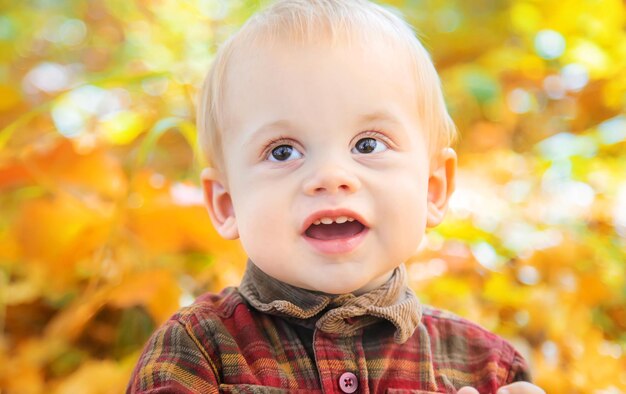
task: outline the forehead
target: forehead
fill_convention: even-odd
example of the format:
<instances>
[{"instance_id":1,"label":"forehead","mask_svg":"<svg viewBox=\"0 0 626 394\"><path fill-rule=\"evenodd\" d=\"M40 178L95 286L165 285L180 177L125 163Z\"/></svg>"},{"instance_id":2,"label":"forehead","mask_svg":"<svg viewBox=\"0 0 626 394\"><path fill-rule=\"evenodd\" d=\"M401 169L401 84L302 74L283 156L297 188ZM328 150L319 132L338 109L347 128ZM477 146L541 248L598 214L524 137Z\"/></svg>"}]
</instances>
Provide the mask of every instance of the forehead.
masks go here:
<instances>
[{"instance_id":1,"label":"forehead","mask_svg":"<svg viewBox=\"0 0 626 394\"><path fill-rule=\"evenodd\" d=\"M353 71L366 70L384 65L395 72L401 69L406 78L410 74L415 74L416 63L409 53L408 46L389 37L365 36L354 33L350 35L346 33L331 35L322 31L318 37L312 38L282 37L278 39L273 39L260 35L247 42L243 42L234 48L226 67L225 78L226 85L232 85L248 72L299 71L312 73L321 67L328 66L332 67L349 61L353 67L355 61L363 62Z\"/></svg>"},{"instance_id":2,"label":"forehead","mask_svg":"<svg viewBox=\"0 0 626 394\"><path fill-rule=\"evenodd\" d=\"M416 108L416 83L413 64L407 52L382 40L371 40L366 44L360 41L344 41L331 43L323 40L314 44L284 40L257 44L234 53L227 71L223 98L226 106L225 122L227 126L241 126L242 121L268 122L281 119L290 114L309 117L312 122L321 114L330 115L368 117L382 119L384 114L393 114L399 105L405 111Z\"/></svg>"}]
</instances>

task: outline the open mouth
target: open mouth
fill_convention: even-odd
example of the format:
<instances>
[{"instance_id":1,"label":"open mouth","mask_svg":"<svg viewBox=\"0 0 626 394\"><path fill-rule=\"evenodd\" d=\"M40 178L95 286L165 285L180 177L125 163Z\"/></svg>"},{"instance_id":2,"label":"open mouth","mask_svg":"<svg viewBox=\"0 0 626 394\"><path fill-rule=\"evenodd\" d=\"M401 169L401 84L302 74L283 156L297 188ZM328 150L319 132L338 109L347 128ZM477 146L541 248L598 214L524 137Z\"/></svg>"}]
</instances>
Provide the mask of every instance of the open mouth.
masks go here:
<instances>
[{"instance_id":1,"label":"open mouth","mask_svg":"<svg viewBox=\"0 0 626 394\"><path fill-rule=\"evenodd\" d=\"M329 223L324 223L320 221L317 221L309 226L305 232L305 236L319 240L332 240L350 238L360 233L366 229L366 227L356 219L346 219L345 221L339 218Z\"/></svg>"},{"instance_id":2,"label":"open mouth","mask_svg":"<svg viewBox=\"0 0 626 394\"><path fill-rule=\"evenodd\" d=\"M346 255L354 252L364 243L369 231L369 225L360 215L347 209L336 209L332 210L323 210L315 212L306 219L303 228L302 237L316 252L325 256L334 255Z\"/></svg>"}]
</instances>

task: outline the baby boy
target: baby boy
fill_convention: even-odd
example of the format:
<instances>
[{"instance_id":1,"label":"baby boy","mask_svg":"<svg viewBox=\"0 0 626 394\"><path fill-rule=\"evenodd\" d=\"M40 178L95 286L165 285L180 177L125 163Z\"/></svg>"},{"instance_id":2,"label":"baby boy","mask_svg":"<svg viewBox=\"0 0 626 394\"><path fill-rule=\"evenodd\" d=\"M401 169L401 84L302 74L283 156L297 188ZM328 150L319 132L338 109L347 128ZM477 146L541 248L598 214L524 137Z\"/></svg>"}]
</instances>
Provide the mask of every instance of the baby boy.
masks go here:
<instances>
[{"instance_id":1,"label":"baby boy","mask_svg":"<svg viewBox=\"0 0 626 394\"><path fill-rule=\"evenodd\" d=\"M387 9L364 0L284 0L253 16L218 52L199 101L199 137L210 166L201 173L209 214L216 229L225 239L239 239L250 259L241 286L199 297L194 304L181 310L151 336L135 370L127 392L158 393L272 392L331 393L543 393L530 382L526 363L509 343L471 322L421 304L406 284L405 262L417 251L427 228L441 223L455 182L456 154L450 147L455 138L455 127L446 110L437 74L428 54L405 21Z\"/></svg>"}]
</instances>

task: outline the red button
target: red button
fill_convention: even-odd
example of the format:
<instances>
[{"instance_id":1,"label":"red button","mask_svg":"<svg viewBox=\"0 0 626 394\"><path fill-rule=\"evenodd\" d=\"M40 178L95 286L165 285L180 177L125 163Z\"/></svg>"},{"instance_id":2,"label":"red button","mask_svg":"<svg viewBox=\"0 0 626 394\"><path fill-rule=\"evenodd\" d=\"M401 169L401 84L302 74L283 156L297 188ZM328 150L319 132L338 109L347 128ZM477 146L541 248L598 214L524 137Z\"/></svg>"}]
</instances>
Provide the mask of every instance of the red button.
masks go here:
<instances>
[{"instance_id":1,"label":"red button","mask_svg":"<svg viewBox=\"0 0 626 394\"><path fill-rule=\"evenodd\" d=\"M342 392L347 393L353 393L357 391L358 385L358 381L356 375L350 372L345 372L340 376L339 381L339 385Z\"/></svg>"}]
</instances>

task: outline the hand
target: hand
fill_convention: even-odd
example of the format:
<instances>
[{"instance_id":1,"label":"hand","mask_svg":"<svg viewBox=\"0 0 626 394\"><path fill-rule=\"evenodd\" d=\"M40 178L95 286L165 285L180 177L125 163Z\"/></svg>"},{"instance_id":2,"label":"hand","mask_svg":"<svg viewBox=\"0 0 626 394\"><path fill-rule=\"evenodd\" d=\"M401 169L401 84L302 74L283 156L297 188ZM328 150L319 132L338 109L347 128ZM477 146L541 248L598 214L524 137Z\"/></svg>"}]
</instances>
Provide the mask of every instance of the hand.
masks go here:
<instances>
[{"instance_id":1,"label":"hand","mask_svg":"<svg viewBox=\"0 0 626 394\"><path fill-rule=\"evenodd\" d=\"M498 388L497 394L546 394L545 391L537 386L527 382L516 382L509 385ZM477 390L471 387L467 386L457 391L457 394L480 394Z\"/></svg>"}]
</instances>

